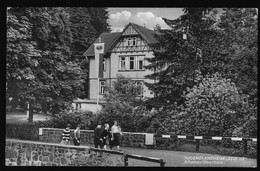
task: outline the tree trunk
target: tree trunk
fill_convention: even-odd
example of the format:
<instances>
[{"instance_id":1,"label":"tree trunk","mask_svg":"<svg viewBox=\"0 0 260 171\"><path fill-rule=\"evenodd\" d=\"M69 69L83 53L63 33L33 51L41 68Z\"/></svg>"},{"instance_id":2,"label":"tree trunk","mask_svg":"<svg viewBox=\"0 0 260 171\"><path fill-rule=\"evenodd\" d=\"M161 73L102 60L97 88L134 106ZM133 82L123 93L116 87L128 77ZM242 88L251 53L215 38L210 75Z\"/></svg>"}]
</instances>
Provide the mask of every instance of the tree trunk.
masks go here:
<instances>
[{"instance_id":1,"label":"tree trunk","mask_svg":"<svg viewBox=\"0 0 260 171\"><path fill-rule=\"evenodd\" d=\"M30 103L29 112L28 124L29 123L33 123L33 107L32 103Z\"/></svg>"}]
</instances>

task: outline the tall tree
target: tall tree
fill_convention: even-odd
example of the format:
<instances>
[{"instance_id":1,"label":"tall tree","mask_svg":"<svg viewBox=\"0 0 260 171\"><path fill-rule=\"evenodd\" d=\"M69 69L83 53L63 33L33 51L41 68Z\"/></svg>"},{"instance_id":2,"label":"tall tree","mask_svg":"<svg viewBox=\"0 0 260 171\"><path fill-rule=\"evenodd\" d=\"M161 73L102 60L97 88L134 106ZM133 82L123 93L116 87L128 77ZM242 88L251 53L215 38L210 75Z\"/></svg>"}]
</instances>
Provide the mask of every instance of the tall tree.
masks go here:
<instances>
[{"instance_id":1,"label":"tall tree","mask_svg":"<svg viewBox=\"0 0 260 171\"><path fill-rule=\"evenodd\" d=\"M222 29L224 33L222 40L223 50L226 50L226 55L232 58L228 64L228 70L226 73L227 77L230 77L243 92L245 94L250 95L250 101L256 104L257 102L257 74L258 66L257 68L258 48L258 14L257 9L253 8L230 8L224 9L224 12L218 25L218 27Z\"/></svg>"},{"instance_id":2,"label":"tall tree","mask_svg":"<svg viewBox=\"0 0 260 171\"><path fill-rule=\"evenodd\" d=\"M69 10L71 26L70 26L72 34L72 40L70 48L72 53L71 56L72 60L79 63L80 67L87 75L88 71L88 66L87 62L88 62L83 55L83 54L98 37L102 32L108 32L110 31L109 26L107 22L108 17L108 13L105 8L96 8L76 7L70 7ZM88 96L88 81L86 76L84 84L84 93L79 97L82 98L87 98Z\"/></svg>"},{"instance_id":3,"label":"tall tree","mask_svg":"<svg viewBox=\"0 0 260 171\"><path fill-rule=\"evenodd\" d=\"M83 54L86 50L92 43L96 37L97 36L93 36L97 33L96 32L91 22L92 19L88 8L80 7L70 7L69 10L71 26L70 26L72 34L72 38L71 47L72 54L71 56L73 60L78 60L82 61L84 58Z\"/></svg>"},{"instance_id":4,"label":"tall tree","mask_svg":"<svg viewBox=\"0 0 260 171\"><path fill-rule=\"evenodd\" d=\"M92 19L91 22L92 25L96 31L96 36L98 37L101 33L106 32L110 32L111 30L110 26L107 21L109 18L107 8L101 7L103 8L88 8L89 13Z\"/></svg>"},{"instance_id":5,"label":"tall tree","mask_svg":"<svg viewBox=\"0 0 260 171\"><path fill-rule=\"evenodd\" d=\"M16 97L23 101L30 101L30 114L35 110L39 110L47 112L56 113L64 109L68 108L73 100L81 93L83 79L82 78L82 71L78 64L71 61L70 56L70 50L69 46L71 42L72 37L70 29L69 16L67 8L56 8L52 7L32 8L10 8L8 12L7 31L7 88L8 92L15 87L17 91L15 98ZM22 35L19 37L15 36L15 34Z\"/></svg>"},{"instance_id":6,"label":"tall tree","mask_svg":"<svg viewBox=\"0 0 260 171\"><path fill-rule=\"evenodd\" d=\"M148 101L148 103L158 107L163 106L168 106L176 101L180 104L185 102L184 101L182 94L186 87L191 87L196 83L194 78L203 71L201 68L201 64L204 54L202 58L202 42L205 41L204 36L212 34L216 32L214 25L216 21L215 16L216 12L211 8L184 8L184 14L175 20L169 20L164 18L164 21L172 28L165 30L158 28L159 34L155 35L159 43L154 47L157 49L163 49L154 53L155 57L148 60L151 64L145 67L154 71L154 73L146 76L148 78L157 80L157 83L147 84L148 87L155 92L156 96ZM187 36L187 40L186 38L182 36Z\"/></svg>"},{"instance_id":7,"label":"tall tree","mask_svg":"<svg viewBox=\"0 0 260 171\"><path fill-rule=\"evenodd\" d=\"M36 46L36 42L32 40L32 29L33 25L26 16L22 14L18 15L14 15L11 11L14 10L9 8L7 12L7 38L6 69L6 93L7 99L12 98L12 103L12 107L15 108L19 99L19 93L20 83L25 82L23 83L29 84L30 80L35 79L33 72L31 68L38 64L37 59L41 57L40 50L38 50Z\"/></svg>"}]
</instances>

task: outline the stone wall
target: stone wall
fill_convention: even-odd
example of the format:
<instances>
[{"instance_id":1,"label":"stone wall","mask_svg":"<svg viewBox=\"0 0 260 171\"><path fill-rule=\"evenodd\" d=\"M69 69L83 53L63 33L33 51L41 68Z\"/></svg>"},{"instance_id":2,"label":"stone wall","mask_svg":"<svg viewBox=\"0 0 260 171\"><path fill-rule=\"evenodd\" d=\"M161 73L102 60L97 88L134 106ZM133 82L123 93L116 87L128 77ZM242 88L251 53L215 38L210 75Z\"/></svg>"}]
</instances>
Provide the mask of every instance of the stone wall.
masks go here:
<instances>
[{"instance_id":1,"label":"stone wall","mask_svg":"<svg viewBox=\"0 0 260 171\"><path fill-rule=\"evenodd\" d=\"M59 166L66 165L70 163L71 159L75 159L77 157L89 157L89 154L90 155L88 151L89 147L85 146L78 146L80 147L62 145L49 143L36 142L23 140L7 139L6 138L5 153L5 162L6 166L12 165L12 166L16 165L17 166Z\"/></svg>"},{"instance_id":2,"label":"stone wall","mask_svg":"<svg viewBox=\"0 0 260 171\"><path fill-rule=\"evenodd\" d=\"M39 136L38 135L38 130L39 130L34 124L30 123L6 123L6 137L10 138L14 138L30 140L38 140Z\"/></svg>"},{"instance_id":3,"label":"stone wall","mask_svg":"<svg viewBox=\"0 0 260 171\"><path fill-rule=\"evenodd\" d=\"M123 132L121 138L121 146L130 147L144 147L145 145L145 133L137 133ZM63 129L53 128L40 128L39 131L39 141L46 142L53 142L57 143L61 142L62 135ZM94 143L93 136L94 138L94 131L92 130L81 130L81 144L84 145L93 145ZM71 135L73 138L73 134L72 134L74 130L72 128L71 131ZM71 143L73 144L72 140Z\"/></svg>"}]
</instances>

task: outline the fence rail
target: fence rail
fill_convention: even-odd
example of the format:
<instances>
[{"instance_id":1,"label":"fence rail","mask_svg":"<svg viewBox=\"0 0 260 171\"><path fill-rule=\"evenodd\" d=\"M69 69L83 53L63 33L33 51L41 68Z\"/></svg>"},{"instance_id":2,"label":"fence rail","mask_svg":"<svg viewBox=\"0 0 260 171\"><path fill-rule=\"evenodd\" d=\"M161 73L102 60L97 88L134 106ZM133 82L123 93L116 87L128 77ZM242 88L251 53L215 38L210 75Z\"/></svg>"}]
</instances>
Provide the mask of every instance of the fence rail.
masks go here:
<instances>
[{"instance_id":1,"label":"fence rail","mask_svg":"<svg viewBox=\"0 0 260 171\"><path fill-rule=\"evenodd\" d=\"M181 135L154 135L157 137L165 138L182 139L196 140L196 151L199 151L200 144L200 140L224 140L239 141L243 141L244 143L244 153L247 154L247 142L250 141L257 142L257 138L238 137L223 137L207 136L197 136Z\"/></svg>"},{"instance_id":2,"label":"fence rail","mask_svg":"<svg viewBox=\"0 0 260 171\"><path fill-rule=\"evenodd\" d=\"M128 159L130 158L134 159L143 160L145 161L159 163L160 165L160 167L164 167L166 162L163 161L163 159L151 157L141 156L143 155L128 154L124 152L120 151L108 150L104 149L100 149L91 147L90 149L89 147L89 154L92 151L108 153L110 154L123 155L124 157L124 166L127 167L128 165Z\"/></svg>"}]
</instances>

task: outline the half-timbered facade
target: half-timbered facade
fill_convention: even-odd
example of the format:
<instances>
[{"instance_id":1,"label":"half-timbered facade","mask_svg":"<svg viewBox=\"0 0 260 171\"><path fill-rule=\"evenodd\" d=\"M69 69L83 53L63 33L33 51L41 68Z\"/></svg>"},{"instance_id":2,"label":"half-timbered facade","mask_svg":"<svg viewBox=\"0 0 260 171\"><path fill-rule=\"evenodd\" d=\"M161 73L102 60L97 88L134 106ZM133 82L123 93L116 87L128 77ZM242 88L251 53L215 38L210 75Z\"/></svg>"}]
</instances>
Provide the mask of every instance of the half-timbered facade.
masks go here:
<instances>
[{"instance_id":1,"label":"half-timbered facade","mask_svg":"<svg viewBox=\"0 0 260 171\"><path fill-rule=\"evenodd\" d=\"M116 80L118 75L119 74L136 81L136 85L142 86L141 87L139 95L148 98L154 96L153 92L148 89L144 84L144 82L154 82L154 80L145 79L145 76L153 72L145 69L144 66L149 64L146 58L152 58L154 54L151 45L157 42L154 36L155 32L151 30L141 26L133 23L129 23L122 32L110 33L102 33L99 38L90 46L84 54L84 56L88 58L89 62L89 95L88 99L82 100L77 100L74 105L77 105L78 109L95 111L101 108L103 95L105 92L105 86L112 86L112 82ZM94 47L94 43L98 43L98 40L105 44L103 57L101 62L102 62L103 77L99 79L97 77L95 61ZM99 99L99 106L97 106L97 99Z\"/></svg>"}]
</instances>

